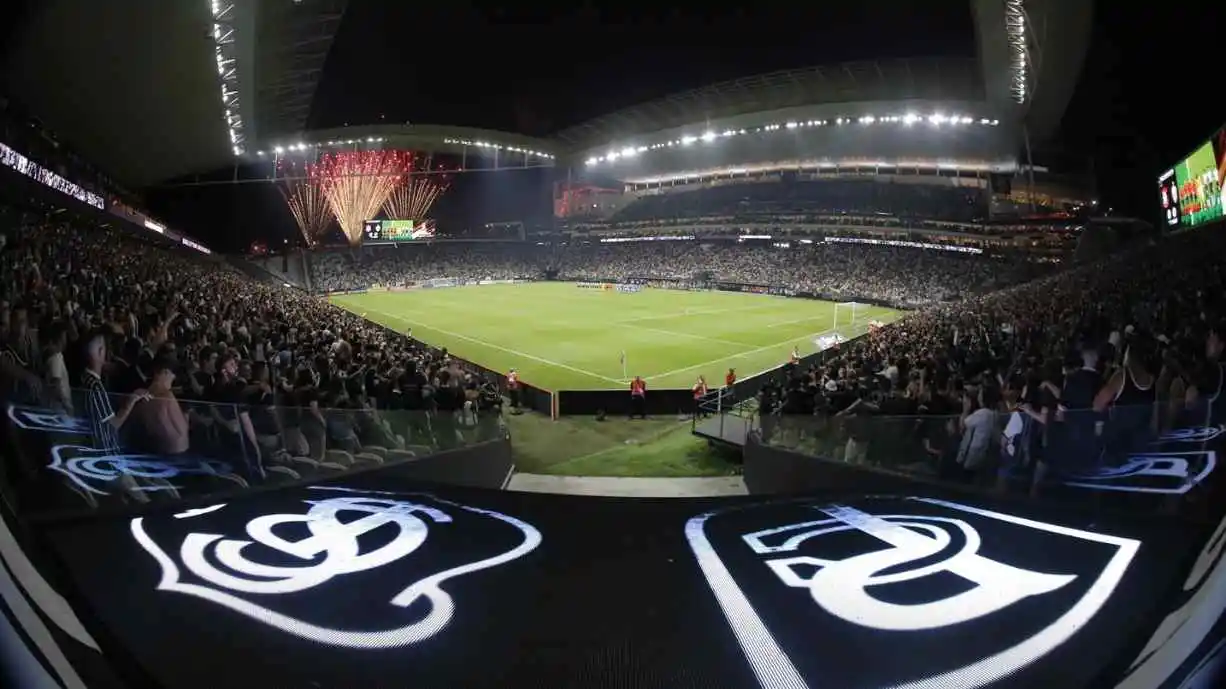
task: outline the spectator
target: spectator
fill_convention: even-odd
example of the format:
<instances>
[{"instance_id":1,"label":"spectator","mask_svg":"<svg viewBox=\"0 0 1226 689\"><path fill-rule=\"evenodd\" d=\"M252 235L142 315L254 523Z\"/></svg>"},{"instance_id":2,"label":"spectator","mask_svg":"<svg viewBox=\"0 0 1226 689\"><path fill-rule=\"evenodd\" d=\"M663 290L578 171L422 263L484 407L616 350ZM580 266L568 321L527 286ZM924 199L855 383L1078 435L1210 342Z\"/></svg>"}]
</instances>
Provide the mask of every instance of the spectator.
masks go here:
<instances>
[{"instance_id":1,"label":"spectator","mask_svg":"<svg viewBox=\"0 0 1226 689\"><path fill-rule=\"evenodd\" d=\"M175 379L174 362L161 358L149 364L150 380L149 399L135 410L133 416L138 443L146 452L162 455L181 455L189 450L189 422L173 392L173 384Z\"/></svg>"},{"instance_id":2,"label":"spectator","mask_svg":"<svg viewBox=\"0 0 1226 689\"><path fill-rule=\"evenodd\" d=\"M48 401L70 414L73 410L71 390L71 382L64 356L64 350L68 344L68 330L62 322L56 321L51 324L43 334L43 339L47 342L43 357Z\"/></svg>"},{"instance_id":3,"label":"spectator","mask_svg":"<svg viewBox=\"0 0 1226 689\"><path fill-rule=\"evenodd\" d=\"M147 390L139 389L124 397L118 411L113 407L108 393L103 383L102 372L107 360L106 353L107 333L100 331L88 336L85 342L85 354L86 368L82 377L85 388L85 405L95 449L118 453L123 451L118 431L124 426L137 403L149 400L150 396Z\"/></svg>"},{"instance_id":4,"label":"spectator","mask_svg":"<svg viewBox=\"0 0 1226 689\"><path fill-rule=\"evenodd\" d=\"M962 420L962 437L956 461L968 479L974 479L976 475L989 465L989 453L994 436L997 431L997 404L998 394L995 389L987 387L965 393Z\"/></svg>"},{"instance_id":5,"label":"spectator","mask_svg":"<svg viewBox=\"0 0 1226 689\"><path fill-rule=\"evenodd\" d=\"M218 446L214 451L221 456L233 454L237 451L255 467L260 466L261 460L260 448L243 393L246 387L245 382L238 378L238 360L234 354L227 353L219 357L217 366L218 374L214 381L209 400L209 410L218 429Z\"/></svg>"}]
</instances>

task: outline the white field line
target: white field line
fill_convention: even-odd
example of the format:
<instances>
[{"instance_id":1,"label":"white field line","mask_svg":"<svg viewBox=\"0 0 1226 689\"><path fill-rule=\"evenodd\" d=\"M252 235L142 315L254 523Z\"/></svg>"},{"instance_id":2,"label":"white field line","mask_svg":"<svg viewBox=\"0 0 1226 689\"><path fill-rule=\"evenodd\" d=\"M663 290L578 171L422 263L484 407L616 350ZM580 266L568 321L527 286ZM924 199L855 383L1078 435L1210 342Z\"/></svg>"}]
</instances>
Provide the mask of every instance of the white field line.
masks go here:
<instances>
[{"instance_id":1,"label":"white field line","mask_svg":"<svg viewBox=\"0 0 1226 689\"><path fill-rule=\"evenodd\" d=\"M750 306L714 309L716 308L696 308L670 314L656 315L638 317L612 322L612 325L630 324L645 321L660 320L698 315L718 315L735 312L761 310L777 306L777 304L759 304Z\"/></svg>"},{"instance_id":2,"label":"white field line","mask_svg":"<svg viewBox=\"0 0 1226 689\"><path fill-rule=\"evenodd\" d=\"M428 324L424 322L420 322L398 315L371 309L366 309L367 313L379 314L398 321L415 324L427 330L432 330L462 340L548 365L564 369L590 377L613 383L622 384L621 380L605 376L559 362L554 361L485 341L445 330Z\"/></svg>"},{"instance_id":3,"label":"white field line","mask_svg":"<svg viewBox=\"0 0 1226 689\"><path fill-rule=\"evenodd\" d=\"M714 338L688 333L667 330L654 328L632 324L623 323L619 324L633 329L673 336L693 339L702 341L739 347L748 346L748 343Z\"/></svg>"},{"instance_id":4,"label":"white field line","mask_svg":"<svg viewBox=\"0 0 1226 689\"><path fill-rule=\"evenodd\" d=\"M823 320L831 318L829 314L824 315L819 315L803 318L784 321L772 323L765 326L767 328L775 328L793 324L802 323L821 319Z\"/></svg>"},{"instance_id":5,"label":"white field line","mask_svg":"<svg viewBox=\"0 0 1226 689\"><path fill-rule=\"evenodd\" d=\"M816 338L834 331L834 329L829 329L797 338L790 338L784 341L748 350L705 362L646 377L645 380L653 380L696 369L754 354L774 348L784 346L803 338Z\"/></svg>"}]
</instances>

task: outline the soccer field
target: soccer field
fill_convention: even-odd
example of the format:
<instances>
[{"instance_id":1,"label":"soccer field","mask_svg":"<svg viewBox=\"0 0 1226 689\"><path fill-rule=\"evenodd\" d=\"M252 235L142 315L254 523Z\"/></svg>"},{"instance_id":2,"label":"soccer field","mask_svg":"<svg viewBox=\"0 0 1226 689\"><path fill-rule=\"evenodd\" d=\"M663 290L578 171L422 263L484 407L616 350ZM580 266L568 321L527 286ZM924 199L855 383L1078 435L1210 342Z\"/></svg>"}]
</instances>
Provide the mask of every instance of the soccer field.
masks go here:
<instances>
[{"instance_id":1,"label":"soccer field","mask_svg":"<svg viewBox=\"0 0 1226 689\"><path fill-rule=\"evenodd\" d=\"M526 283L332 296L332 303L403 333L412 327L412 337L499 372L515 367L525 382L548 390L623 389L631 377L641 374L653 388L689 388L700 373L713 386L722 382L727 369L733 366L741 379L785 363L795 345L804 356L816 352L815 338L837 332L849 338L866 332L869 319L890 322L902 315L891 309L861 305L854 308L839 306L837 329L835 303L782 297L720 292L693 292L647 289L636 294L578 288L571 283Z\"/></svg>"}]
</instances>

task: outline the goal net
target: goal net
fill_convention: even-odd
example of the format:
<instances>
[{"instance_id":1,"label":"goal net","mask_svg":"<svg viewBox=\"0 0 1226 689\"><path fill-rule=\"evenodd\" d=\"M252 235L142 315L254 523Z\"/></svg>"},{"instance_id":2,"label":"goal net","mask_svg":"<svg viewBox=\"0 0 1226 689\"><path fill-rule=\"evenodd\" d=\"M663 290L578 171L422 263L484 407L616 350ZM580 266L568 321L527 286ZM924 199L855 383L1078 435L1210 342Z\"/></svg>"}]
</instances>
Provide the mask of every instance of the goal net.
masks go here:
<instances>
[{"instance_id":1,"label":"goal net","mask_svg":"<svg viewBox=\"0 0 1226 689\"><path fill-rule=\"evenodd\" d=\"M835 303L833 330L846 336L852 336L868 331L870 305L856 302Z\"/></svg>"}]
</instances>

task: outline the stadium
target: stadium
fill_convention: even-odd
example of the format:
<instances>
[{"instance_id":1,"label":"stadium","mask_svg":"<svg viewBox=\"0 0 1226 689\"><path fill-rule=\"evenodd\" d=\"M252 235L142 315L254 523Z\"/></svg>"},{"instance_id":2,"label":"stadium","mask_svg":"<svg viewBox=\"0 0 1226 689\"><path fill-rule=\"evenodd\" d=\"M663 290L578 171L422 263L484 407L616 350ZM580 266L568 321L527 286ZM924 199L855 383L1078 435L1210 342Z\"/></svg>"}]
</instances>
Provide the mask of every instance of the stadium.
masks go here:
<instances>
[{"instance_id":1,"label":"stadium","mask_svg":"<svg viewBox=\"0 0 1226 689\"><path fill-rule=\"evenodd\" d=\"M1160 226L1101 209L1093 173L1045 163L1082 75L1096 14L1091 2L980 0L947 3L965 22L966 53L824 61L713 80L568 123L496 127L466 113L454 122L319 117L326 101L389 102L426 60L387 65L383 83L337 69L338 55L378 51L425 26L376 28L371 9L341 0L123 1L54 0L13 15L0 108L0 433L0 678L13 687L763 687L1212 687L1220 673L1226 593L1217 451L1223 436L1226 248L1217 234L1226 205L1226 137L1221 131L1157 173ZM876 0L853 13L822 15L900 22L900 4ZM586 65L582 78L614 91L619 82Z\"/></svg>"},{"instance_id":2,"label":"stadium","mask_svg":"<svg viewBox=\"0 0 1226 689\"><path fill-rule=\"evenodd\" d=\"M1059 214L1092 204L1092 191L1056 185L1019 159L1024 139L1049 135L1069 95L1085 42L1050 34L1036 63L1008 28L1023 18L1019 6L972 2L978 49L977 59L924 58L827 65L739 79L648 102L541 138L439 125L378 125L303 132L302 124L336 13L325 11L271 32L280 15L245 16L238 4L214 28L232 154L252 171L284 186L308 244L334 226L319 180L329 176L361 182L352 170L378 164L411 175L392 219L418 221L417 240L433 230L422 222L451 179L474 169L552 167L555 221L543 238L513 225L489 231L487 242L414 247L358 234L382 204L361 210L340 229L350 245L362 238L363 253L356 263L342 252L317 252L262 262L285 283L328 294L374 289L370 294L338 296L335 302L457 354L501 377L516 367L532 408L554 415L627 412L625 397L562 394L625 388L636 374L653 386L652 413L688 410L694 380L721 381L729 368L738 368L745 397L757 391L746 381L785 364L795 352L809 358L831 342L865 334L870 324L892 321L900 311L965 291L918 281L869 287L839 277L776 280L770 272L799 272L815 253L846 266L863 259L862 242L885 241L937 246L950 254L931 259L949 269L970 263L965 287L995 269L968 257L1041 243L1052 260L1080 235L1076 223L1064 222L1057 233L1007 227L1023 210ZM719 281L743 291L822 296L825 304L716 298L742 317L733 320L707 297L608 299L597 293L532 297L542 286L425 296L383 294L385 289L537 277L541 274L612 285L669 278L669 286ZM1046 32L1085 31L1089 14L1033 3L1024 10ZM556 326L538 334L521 328L537 300L574 304ZM658 245L671 259L637 276L628 264ZM302 42L314 46L283 71L270 57ZM203 150L175 154L176 164L215 165ZM457 260L478 263L461 276L429 272ZM499 317L472 318L500 294L518 294L499 301ZM254 79L243 78L244 50L254 50ZM152 175L177 177L192 168L151 170ZM703 269L722 261L735 269L721 275ZM377 275L391 273L397 285L382 284ZM585 323L580 314L598 312L601 320ZM245 32L256 37L249 45L236 38ZM661 237L670 244L638 244ZM600 270L614 261L619 271Z\"/></svg>"}]
</instances>

